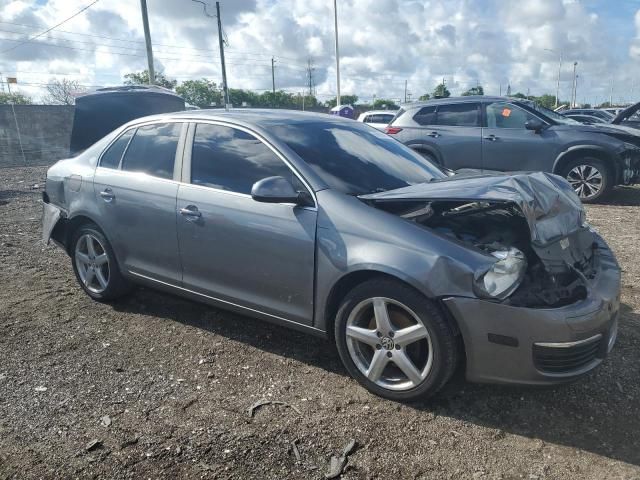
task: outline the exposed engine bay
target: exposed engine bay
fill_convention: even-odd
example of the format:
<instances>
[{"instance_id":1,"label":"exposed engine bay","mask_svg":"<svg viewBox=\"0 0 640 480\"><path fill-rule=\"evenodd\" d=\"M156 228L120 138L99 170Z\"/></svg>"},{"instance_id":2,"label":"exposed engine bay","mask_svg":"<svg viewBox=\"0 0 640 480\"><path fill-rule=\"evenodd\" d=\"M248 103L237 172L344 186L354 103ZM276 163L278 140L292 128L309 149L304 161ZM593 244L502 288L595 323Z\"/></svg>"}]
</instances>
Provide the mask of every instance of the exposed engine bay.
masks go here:
<instances>
[{"instance_id":1,"label":"exposed engine bay","mask_svg":"<svg viewBox=\"0 0 640 480\"><path fill-rule=\"evenodd\" d=\"M529 225L518 206L510 202L442 200L432 201L427 200L413 201L400 200L373 203L377 207L460 242L471 245L499 258L501 253L516 249L526 257L526 270L518 286L502 303L518 306L538 308L557 307L570 304L585 298L587 294L587 281L594 276L594 253L597 248L590 235L576 235L576 238L560 240L558 246L554 245L537 248L532 243Z\"/></svg>"}]
</instances>

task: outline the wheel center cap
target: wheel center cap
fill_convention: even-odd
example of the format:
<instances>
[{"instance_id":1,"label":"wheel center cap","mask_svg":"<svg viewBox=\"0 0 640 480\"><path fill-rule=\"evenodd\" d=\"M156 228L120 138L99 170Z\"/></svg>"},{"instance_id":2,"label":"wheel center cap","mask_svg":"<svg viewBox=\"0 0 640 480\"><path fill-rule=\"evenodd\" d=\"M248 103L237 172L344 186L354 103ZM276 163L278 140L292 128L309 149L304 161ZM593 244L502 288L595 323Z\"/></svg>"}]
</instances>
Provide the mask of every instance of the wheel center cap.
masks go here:
<instances>
[{"instance_id":1,"label":"wheel center cap","mask_svg":"<svg viewBox=\"0 0 640 480\"><path fill-rule=\"evenodd\" d=\"M380 342L382 346L385 350L393 350L395 346L393 339L390 338L385 336L380 339Z\"/></svg>"}]
</instances>

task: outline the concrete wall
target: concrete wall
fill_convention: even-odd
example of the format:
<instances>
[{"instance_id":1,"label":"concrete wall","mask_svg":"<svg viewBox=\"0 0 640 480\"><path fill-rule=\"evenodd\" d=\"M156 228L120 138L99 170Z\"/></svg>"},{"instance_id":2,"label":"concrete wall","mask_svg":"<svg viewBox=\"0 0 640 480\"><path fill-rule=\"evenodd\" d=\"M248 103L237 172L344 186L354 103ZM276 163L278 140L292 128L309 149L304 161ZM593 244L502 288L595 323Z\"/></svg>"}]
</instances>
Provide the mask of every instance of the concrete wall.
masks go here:
<instances>
[{"instance_id":1,"label":"concrete wall","mask_svg":"<svg viewBox=\"0 0 640 480\"><path fill-rule=\"evenodd\" d=\"M11 105L0 105L0 167L9 166L34 165L49 165L62 158L68 157L71 132L73 121L74 107L61 105L15 105L15 119ZM17 119L24 157L20 147L16 125Z\"/></svg>"}]
</instances>

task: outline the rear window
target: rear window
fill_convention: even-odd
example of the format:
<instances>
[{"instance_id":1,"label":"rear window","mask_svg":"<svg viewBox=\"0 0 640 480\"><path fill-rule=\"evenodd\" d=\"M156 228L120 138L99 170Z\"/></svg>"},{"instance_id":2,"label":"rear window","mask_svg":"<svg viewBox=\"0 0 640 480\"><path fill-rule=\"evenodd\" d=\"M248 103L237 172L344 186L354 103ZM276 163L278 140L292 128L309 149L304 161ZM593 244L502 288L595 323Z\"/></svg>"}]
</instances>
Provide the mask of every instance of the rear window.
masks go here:
<instances>
[{"instance_id":1,"label":"rear window","mask_svg":"<svg viewBox=\"0 0 640 480\"><path fill-rule=\"evenodd\" d=\"M458 103L460 104L439 105L437 109L437 125L450 126L479 127L480 125L480 111L479 104L475 103Z\"/></svg>"}]
</instances>

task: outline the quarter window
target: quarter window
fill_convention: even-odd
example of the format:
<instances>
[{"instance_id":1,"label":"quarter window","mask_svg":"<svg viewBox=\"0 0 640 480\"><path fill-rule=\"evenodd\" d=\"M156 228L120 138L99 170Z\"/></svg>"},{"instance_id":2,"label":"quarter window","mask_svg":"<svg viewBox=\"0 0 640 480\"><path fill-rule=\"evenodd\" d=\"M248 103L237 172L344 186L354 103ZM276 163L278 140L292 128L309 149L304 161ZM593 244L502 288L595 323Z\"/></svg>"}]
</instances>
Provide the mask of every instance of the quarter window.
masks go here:
<instances>
[{"instance_id":1,"label":"quarter window","mask_svg":"<svg viewBox=\"0 0 640 480\"><path fill-rule=\"evenodd\" d=\"M195 133L191 158L191 183L223 190L246 194L250 194L254 183L265 178L275 176L281 176L289 180L297 190L301 184L290 168L261 141L252 135L241 130L224 126L208 124L197 124Z\"/></svg>"},{"instance_id":2,"label":"quarter window","mask_svg":"<svg viewBox=\"0 0 640 480\"><path fill-rule=\"evenodd\" d=\"M123 134L114 142L111 145L104 153L101 158L100 163L101 167L116 169L119 167L122 156L135 130L134 129L130 129Z\"/></svg>"},{"instance_id":3,"label":"quarter window","mask_svg":"<svg viewBox=\"0 0 640 480\"><path fill-rule=\"evenodd\" d=\"M523 109L508 103L498 102L490 104L486 107L487 125L490 128L519 128L524 129L527 121L535 118L535 116Z\"/></svg>"},{"instance_id":4,"label":"quarter window","mask_svg":"<svg viewBox=\"0 0 640 480\"><path fill-rule=\"evenodd\" d=\"M443 105L439 105L437 111L437 125L450 126L479 127L480 126L479 115L480 110L478 104L474 103L453 103L455 104Z\"/></svg>"},{"instance_id":5,"label":"quarter window","mask_svg":"<svg viewBox=\"0 0 640 480\"><path fill-rule=\"evenodd\" d=\"M177 145L180 135L182 123L165 123L142 126L138 128L126 151L122 164L123 171L141 172L164 179L172 179Z\"/></svg>"}]
</instances>

